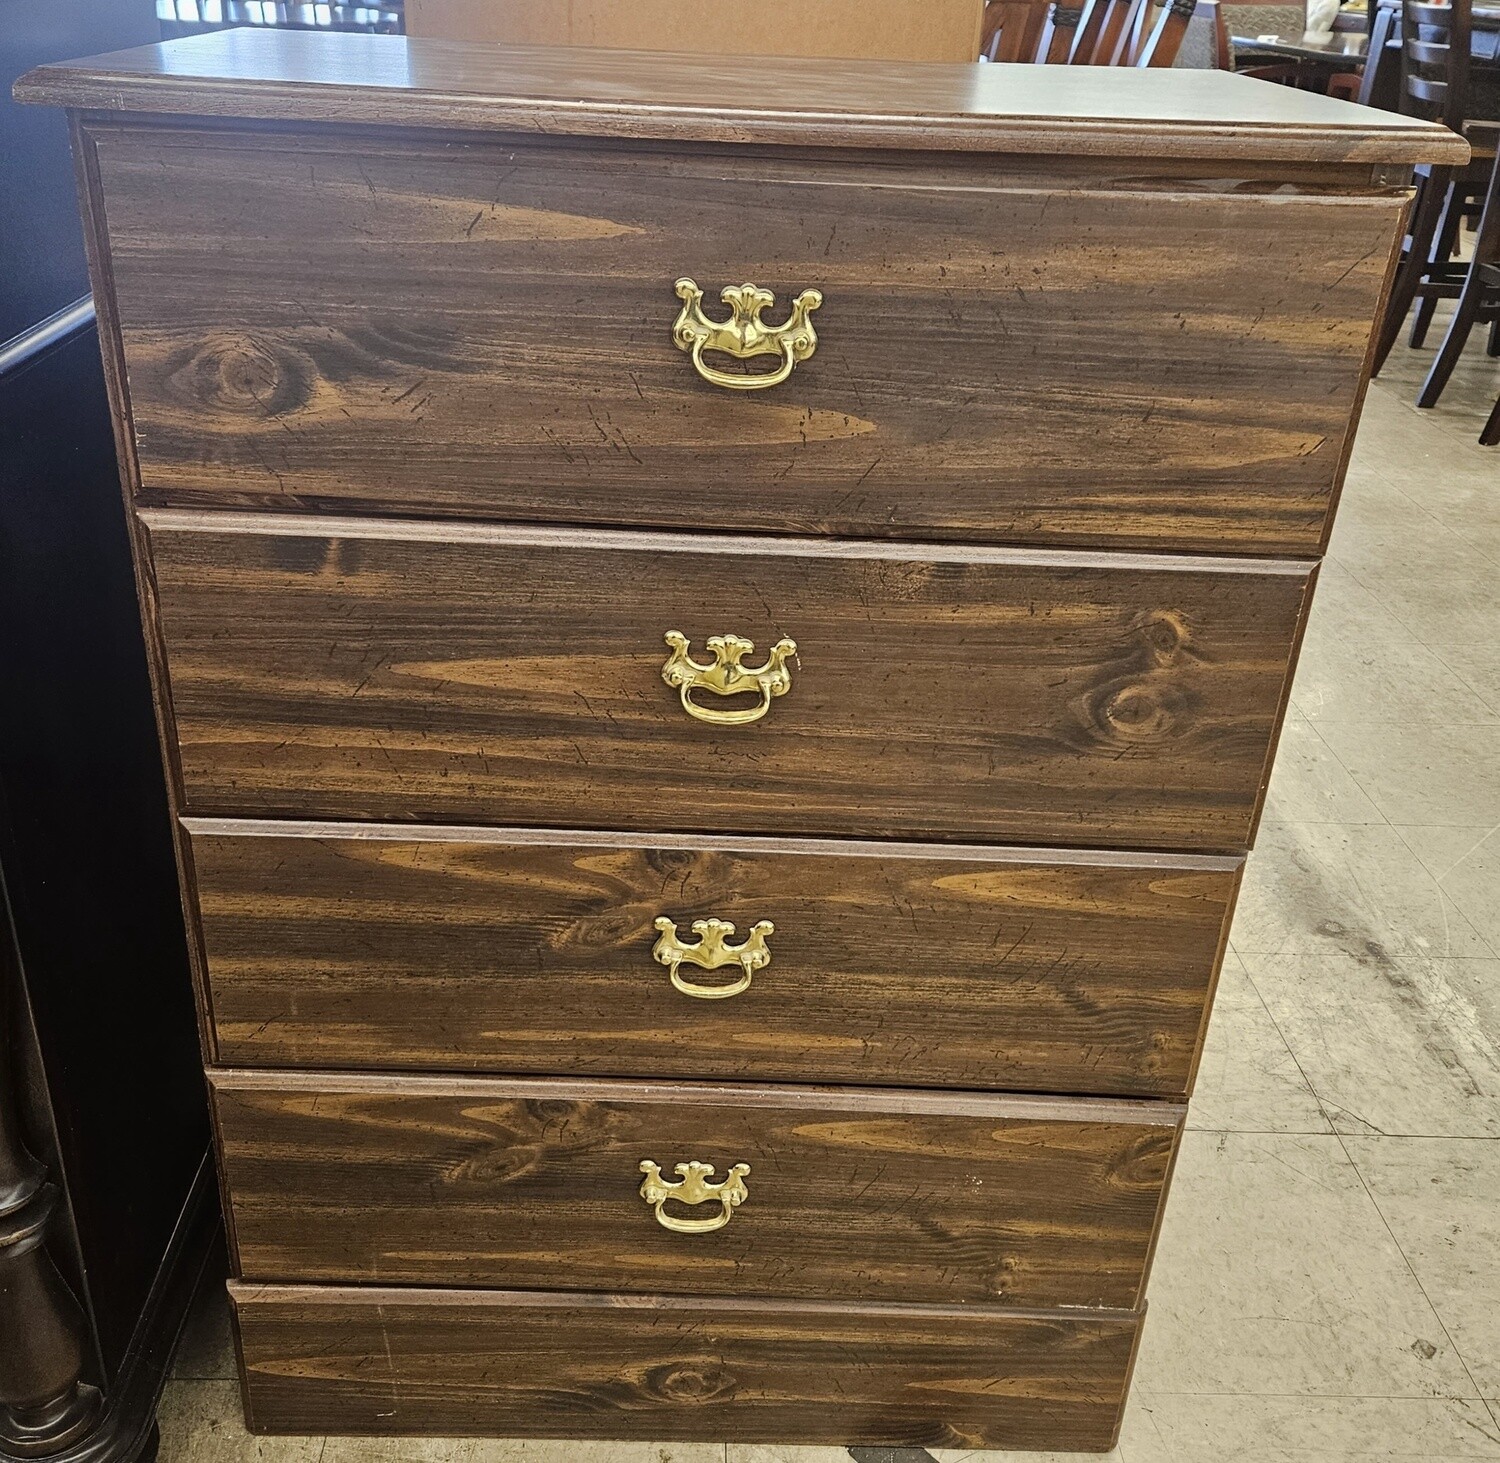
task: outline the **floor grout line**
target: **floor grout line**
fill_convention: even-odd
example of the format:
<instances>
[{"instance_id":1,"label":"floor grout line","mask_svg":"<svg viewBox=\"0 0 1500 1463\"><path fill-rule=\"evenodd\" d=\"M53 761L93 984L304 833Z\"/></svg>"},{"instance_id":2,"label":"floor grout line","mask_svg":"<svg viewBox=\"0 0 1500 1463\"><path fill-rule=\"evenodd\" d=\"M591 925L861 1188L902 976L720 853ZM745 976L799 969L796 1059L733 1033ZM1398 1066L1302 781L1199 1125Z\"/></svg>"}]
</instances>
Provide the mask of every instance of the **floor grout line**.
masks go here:
<instances>
[{"instance_id":1,"label":"floor grout line","mask_svg":"<svg viewBox=\"0 0 1500 1463\"><path fill-rule=\"evenodd\" d=\"M1474 1391L1474 1400L1484 1401L1482 1392L1470 1366L1451 1334L1446 1323L1401 1244L1352 1154L1348 1150L1344 1135L1335 1126L1332 1133L1402 1261L1436 1320L1454 1356L1462 1367ZM1301 1062L1274 1015L1268 1009L1268 1013L1308 1088L1322 1107L1323 1100L1311 1082ZM1389 1135L1377 1134L1365 1141L1390 1141ZM1252 985L1259 992L1252 975L1247 971ZM1500 1444L1500 1435L1492 1439ZM1493 1138L1481 1141L1498 1141Z\"/></svg>"},{"instance_id":2,"label":"floor grout line","mask_svg":"<svg viewBox=\"0 0 1500 1463\"><path fill-rule=\"evenodd\" d=\"M1335 1132L1343 1152L1392 1241L1443 1332L1448 1344L1474 1389L1476 1399L1484 1403L1482 1391L1473 1372L1421 1278L1388 1220L1353 1155L1349 1152L1343 1135ZM1490 1439L1500 1445L1500 1430Z\"/></svg>"},{"instance_id":3,"label":"floor grout line","mask_svg":"<svg viewBox=\"0 0 1500 1463\"><path fill-rule=\"evenodd\" d=\"M1493 828L1484 834L1441 875L1429 870L1403 829L1412 827L1423 826L1431 827L1444 825L1392 825L1397 835L1413 855L1431 880L1440 900L1449 902L1468 925L1474 936L1490 954L1488 958L1500 958L1500 952L1485 932L1480 929L1459 904L1457 900L1444 886L1444 881L1495 835L1497 829ZM1444 958L1459 959L1482 959L1487 957L1461 956L1450 955ZM1445 929L1447 924L1446 905L1444 909Z\"/></svg>"},{"instance_id":4,"label":"floor grout line","mask_svg":"<svg viewBox=\"0 0 1500 1463\"><path fill-rule=\"evenodd\" d=\"M1464 675L1443 658L1440 646L1435 646L1406 619L1402 615L1396 606L1392 605L1374 588L1365 582L1354 567L1330 548L1329 557L1381 606L1419 644L1446 670L1462 684L1484 705L1491 706L1490 699L1476 688ZM1492 725L1492 723L1454 723L1458 725Z\"/></svg>"},{"instance_id":5,"label":"floor grout line","mask_svg":"<svg viewBox=\"0 0 1500 1463\"><path fill-rule=\"evenodd\" d=\"M1392 826L1388 817L1375 798L1323 736L1316 723L1310 719L1306 719L1306 724L1317 738L1320 745L1324 747L1336 766L1340 768L1366 799L1377 814L1382 826Z\"/></svg>"},{"instance_id":6,"label":"floor grout line","mask_svg":"<svg viewBox=\"0 0 1500 1463\"><path fill-rule=\"evenodd\" d=\"M1500 828L1490 828L1481 834L1475 842L1461 853L1451 864L1440 873L1430 870L1434 877L1440 880L1444 879L1487 842ZM1391 825L1414 855L1426 866L1419 852L1407 836L1407 830L1424 827L1434 827L1457 826L1476 829L1484 825L1452 825L1403 823Z\"/></svg>"}]
</instances>

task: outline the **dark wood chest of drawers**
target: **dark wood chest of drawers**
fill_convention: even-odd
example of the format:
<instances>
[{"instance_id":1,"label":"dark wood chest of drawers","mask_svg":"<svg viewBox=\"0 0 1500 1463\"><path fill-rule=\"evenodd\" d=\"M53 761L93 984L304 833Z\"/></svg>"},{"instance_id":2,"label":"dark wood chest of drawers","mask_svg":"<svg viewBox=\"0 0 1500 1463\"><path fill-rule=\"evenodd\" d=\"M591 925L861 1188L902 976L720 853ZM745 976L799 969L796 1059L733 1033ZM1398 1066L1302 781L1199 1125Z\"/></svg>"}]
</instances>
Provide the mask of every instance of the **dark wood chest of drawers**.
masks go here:
<instances>
[{"instance_id":1,"label":"dark wood chest of drawers","mask_svg":"<svg viewBox=\"0 0 1500 1463\"><path fill-rule=\"evenodd\" d=\"M1403 168L1463 150L1443 131L1224 75L736 62L239 33L34 74L22 94L72 107L196 956L203 1040L215 1105L249 1418L258 1429L1104 1449L1113 1440L1144 1312L1144 1286L1244 854L1251 841L1406 203Z\"/></svg>"}]
</instances>

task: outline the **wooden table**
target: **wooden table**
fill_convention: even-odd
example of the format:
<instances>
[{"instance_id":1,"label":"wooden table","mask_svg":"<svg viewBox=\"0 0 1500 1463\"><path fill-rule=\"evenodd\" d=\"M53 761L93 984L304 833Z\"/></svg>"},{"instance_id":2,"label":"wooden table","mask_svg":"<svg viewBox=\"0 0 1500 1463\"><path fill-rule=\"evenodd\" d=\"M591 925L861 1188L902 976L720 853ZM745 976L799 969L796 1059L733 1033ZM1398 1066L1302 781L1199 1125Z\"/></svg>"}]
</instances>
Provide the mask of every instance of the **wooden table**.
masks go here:
<instances>
[{"instance_id":1,"label":"wooden table","mask_svg":"<svg viewBox=\"0 0 1500 1463\"><path fill-rule=\"evenodd\" d=\"M1326 75L1364 71L1368 61L1370 33L1361 29L1248 36L1232 36L1232 43L1238 56L1278 58L1301 65L1326 68ZM1493 68L1497 53L1496 32L1500 30L1500 6L1474 7L1472 49L1477 68ZM1390 43L1392 65L1380 69L1374 81L1367 77L1359 95L1366 104L1388 110L1396 110L1399 64L1394 53L1399 52L1399 39ZM1381 7L1395 8L1397 0L1376 0ZM1482 95L1477 104L1482 115L1486 109ZM1399 28L1389 33L1399 36Z\"/></svg>"},{"instance_id":2,"label":"wooden table","mask_svg":"<svg viewBox=\"0 0 1500 1463\"><path fill-rule=\"evenodd\" d=\"M1474 29L1500 30L1500 6L1493 5L1477 6L1472 9L1472 22ZM1394 9L1400 9L1400 0L1377 0L1377 5L1383 8L1388 7Z\"/></svg>"},{"instance_id":3,"label":"wooden table","mask_svg":"<svg viewBox=\"0 0 1500 1463\"><path fill-rule=\"evenodd\" d=\"M1357 70L1363 67L1368 51L1369 35L1362 31L1311 32L1254 36L1232 36L1232 43L1238 49L1303 61L1326 62L1345 70Z\"/></svg>"}]
</instances>

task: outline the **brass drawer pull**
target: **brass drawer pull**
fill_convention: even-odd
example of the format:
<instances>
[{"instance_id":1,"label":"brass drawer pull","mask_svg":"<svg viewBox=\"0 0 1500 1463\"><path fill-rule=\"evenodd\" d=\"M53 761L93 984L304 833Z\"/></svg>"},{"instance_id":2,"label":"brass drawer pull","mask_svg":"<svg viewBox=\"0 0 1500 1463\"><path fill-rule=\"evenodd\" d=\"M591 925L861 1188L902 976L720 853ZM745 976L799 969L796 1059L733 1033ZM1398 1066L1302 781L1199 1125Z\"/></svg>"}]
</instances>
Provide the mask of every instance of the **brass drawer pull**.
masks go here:
<instances>
[{"instance_id":1,"label":"brass drawer pull","mask_svg":"<svg viewBox=\"0 0 1500 1463\"><path fill-rule=\"evenodd\" d=\"M710 1000L736 996L749 988L754 972L769 965L772 955L765 941L774 931L774 923L761 920L752 926L745 941L737 946L726 943L735 933L735 924L712 918L693 922L691 930L701 938L690 945L679 940L676 922L664 916L656 918L654 925L659 934L652 950L653 957L669 969L671 983L675 989L691 997ZM718 986L704 985L681 978L678 967L685 962L710 970L738 964L744 975L730 984Z\"/></svg>"},{"instance_id":2,"label":"brass drawer pull","mask_svg":"<svg viewBox=\"0 0 1500 1463\"><path fill-rule=\"evenodd\" d=\"M710 384L732 390L763 390L787 380L797 363L810 357L816 350L817 336L809 316L823 303L822 293L815 289L805 290L792 301L789 317L782 325L768 326L760 319L763 310L775 304L774 294L751 283L723 288L719 298L732 309L730 321L716 322L707 318L702 311L703 290L689 277L676 280L673 290L684 303L673 325L672 336L678 348L689 353L698 375ZM771 372L729 373L705 364L702 354L708 349L743 359L764 355L780 355L782 364Z\"/></svg>"},{"instance_id":3,"label":"brass drawer pull","mask_svg":"<svg viewBox=\"0 0 1500 1463\"><path fill-rule=\"evenodd\" d=\"M660 673L668 685L679 688L682 707L694 718L717 725L740 725L755 722L765 715L773 698L785 694L791 687L791 674L785 663L797 650L796 642L784 638L771 648L766 662L760 667L745 667L741 661L754 650L754 643L736 635L710 636L706 645L714 658L711 664L698 663L688 655L688 639L680 632L672 629L663 636L671 651ZM694 690L701 690L722 696L759 691L761 704L744 710L713 710L692 700Z\"/></svg>"},{"instance_id":4,"label":"brass drawer pull","mask_svg":"<svg viewBox=\"0 0 1500 1463\"><path fill-rule=\"evenodd\" d=\"M729 1223L736 1208L749 1197L744 1181L750 1172L749 1164L737 1163L730 1168L726 1180L720 1183L708 1182L716 1165L693 1161L676 1164L674 1171L682 1177L679 1183L663 1181L660 1168L653 1160L640 1162L639 1170L646 1175L639 1192L647 1204L654 1206L656 1219L663 1227L674 1232L688 1234L708 1233L720 1229ZM721 1206L720 1212L706 1219L682 1219L667 1213L664 1207L669 1199L688 1205L717 1201Z\"/></svg>"}]
</instances>

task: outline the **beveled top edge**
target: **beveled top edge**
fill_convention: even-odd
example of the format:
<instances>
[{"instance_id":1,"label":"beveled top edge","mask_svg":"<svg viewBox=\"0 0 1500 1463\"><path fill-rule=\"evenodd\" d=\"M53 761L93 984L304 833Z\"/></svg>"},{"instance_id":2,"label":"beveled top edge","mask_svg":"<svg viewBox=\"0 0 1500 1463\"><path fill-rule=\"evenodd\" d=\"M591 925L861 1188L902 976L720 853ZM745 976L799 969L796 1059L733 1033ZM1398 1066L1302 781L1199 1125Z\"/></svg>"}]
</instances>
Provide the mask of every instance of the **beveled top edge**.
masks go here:
<instances>
[{"instance_id":1,"label":"beveled top edge","mask_svg":"<svg viewBox=\"0 0 1500 1463\"><path fill-rule=\"evenodd\" d=\"M705 57L685 54L543 46L508 46L355 34L325 34L245 28L202 35L31 70L15 84L16 99L84 110L686 141L1029 154L1372 164L1464 161L1468 144L1436 125L1226 73L1193 70Z\"/></svg>"}]
</instances>

